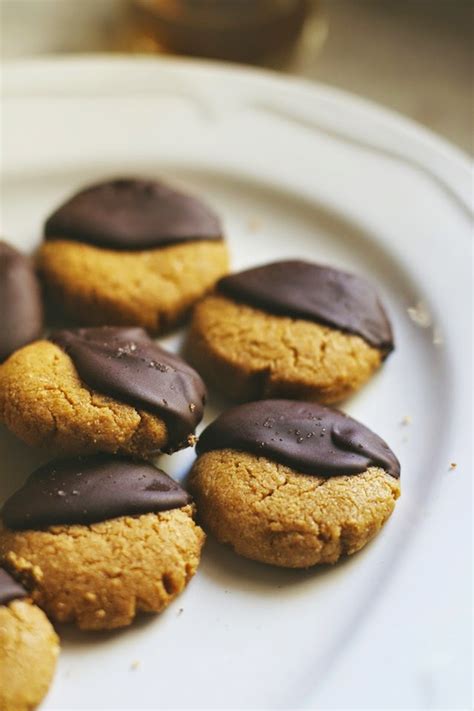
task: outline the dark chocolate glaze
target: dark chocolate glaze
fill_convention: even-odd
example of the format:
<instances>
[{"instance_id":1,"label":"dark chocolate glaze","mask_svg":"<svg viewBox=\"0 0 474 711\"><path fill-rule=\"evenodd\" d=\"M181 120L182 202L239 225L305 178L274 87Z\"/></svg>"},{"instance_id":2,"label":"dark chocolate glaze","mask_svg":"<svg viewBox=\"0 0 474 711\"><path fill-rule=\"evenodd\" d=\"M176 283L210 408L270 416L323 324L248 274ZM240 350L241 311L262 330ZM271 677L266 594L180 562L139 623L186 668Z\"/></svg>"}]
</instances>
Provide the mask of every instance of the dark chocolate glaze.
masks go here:
<instances>
[{"instance_id":1,"label":"dark chocolate glaze","mask_svg":"<svg viewBox=\"0 0 474 711\"><path fill-rule=\"evenodd\" d=\"M370 344L388 353L394 348L391 326L374 289L362 278L333 268L296 260L273 263L224 277L217 284L218 290L225 295L274 314L303 319L327 325L361 337Z\"/></svg>"},{"instance_id":2,"label":"dark chocolate glaze","mask_svg":"<svg viewBox=\"0 0 474 711\"><path fill-rule=\"evenodd\" d=\"M6 605L13 600L27 597L28 593L4 568L0 568L0 605Z\"/></svg>"},{"instance_id":3,"label":"dark chocolate glaze","mask_svg":"<svg viewBox=\"0 0 474 711\"><path fill-rule=\"evenodd\" d=\"M198 199L175 190L162 183L155 181L123 178L91 186L79 192L57 209L47 220L45 226L45 236L46 240L69 239L116 250L135 250L156 248L172 244L198 240L222 240L222 228L218 217L208 206Z\"/></svg>"},{"instance_id":4,"label":"dark chocolate glaze","mask_svg":"<svg viewBox=\"0 0 474 711\"><path fill-rule=\"evenodd\" d=\"M88 524L122 516L131 516L180 508L188 504L192 499L181 486L162 471L145 462L101 454L89 457L79 457L51 462L32 473L21 488L10 497L4 505L2 512L3 523L10 529L36 529L58 524Z\"/></svg>"},{"instance_id":5,"label":"dark chocolate glaze","mask_svg":"<svg viewBox=\"0 0 474 711\"><path fill-rule=\"evenodd\" d=\"M16 350L38 338L41 334L43 321L43 311L40 286L30 259L3 241L0 241L0 363Z\"/></svg>"},{"instance_id":6,"label":"dark chocolate glaze","mask_svg":"<svg viewBox=\"0 0 474 711\"><path fill-rule=\"evenodd\" d=\"M263 400L238 406L225 412L206 428L200 437L196 448L199 455L210 450L228 449L243 450L284 464L297 471L325 477L362 473L370 466L383 468L387 473L396 478L400 477L400 465L393 452L381 438L359 422L339 411L318 404L286 400Z\"/></svg>"},{"instance_id":7,"label":"dark chocolate glaze","mask_svg":"<svg viewBox=\"0 0 474 711\"><path fill-rule=\"evenodd\" d=\"M170 453L188 445L188 439L202 418L206 393L204 383L196 371L178 356L162 349L140 328L125 328L102 327L54 331L49 339L60 346L71 358L82 380L93 389L140 409L156 414L166 422L168 430L168 444L165 451Z\"/></svg>"}]
</instances>

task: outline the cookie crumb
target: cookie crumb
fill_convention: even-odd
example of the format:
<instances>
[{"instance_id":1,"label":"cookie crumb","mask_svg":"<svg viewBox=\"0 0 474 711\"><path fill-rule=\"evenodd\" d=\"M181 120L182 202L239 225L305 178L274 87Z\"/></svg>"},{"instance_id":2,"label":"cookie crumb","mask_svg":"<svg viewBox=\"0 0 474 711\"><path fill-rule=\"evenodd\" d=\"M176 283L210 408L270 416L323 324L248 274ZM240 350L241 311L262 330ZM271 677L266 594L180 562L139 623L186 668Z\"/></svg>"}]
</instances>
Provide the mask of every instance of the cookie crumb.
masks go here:
<instances>
[{"instance_id":1,"label":"cookie crumb","mask_svg":"<svg viewBox=\"0 0 474 711\"><path fill-rule=\"evenodd\" d=\"M457 467L457 463L453 462L451 462L449 466L449 469L452 471L456 469Z\"/></svg>"},{"instance_id":2,"label":"cookie crumb","mask_svg":"<svg viewBox=\"0 0 474 711\"><path fill-rule=\"evenodd\" d=\"M412 417L409 415L405 415L402 419L400 424L403 426L407 426L412 424Z\"/></svg>"},{"instance_id":3,"label":"cookie crumb","mask_svg":"<svg viewBox=\"0 0 474 711\"><path fill-rule=\"evenodd\" d=\"M187 438L188 445L191 447L194 447L197 443L198 439L196 435L190 434Z\"/></svg>"},{"instance_id":4,"label":"cookie crumb","mask_svg":"<svg viewBox=\"0 0 474 711\"><path fill-rule=\"evenodd\" d=\"M427 306L424 302L420 301L413 307L409 307L407 310L408 315L414 323L422 328L429 328L432 324L432 318Z\"/></svg>"},{"instance_id":5,"label":"cookie crumb","mask_svg":"<svg viewBox=\"0 0 474 711\"><path fill-rule=\"evenodd\" d=\"M262 222L259 218L255 217L252 217L248 219L247 224L247 229L251 232L258 232L262 227Z\"/></svg>"},{"instance_id":6,"label":"cookie crumb","mask_svg":"<svg viewBox=\"0 0 474 711\"><path fill-rule=\"evenodd\" d=\"M183 608L179 608L177 615L178 616L180 616L184 611L184 609Z\"/></svg>"},{"instance_id":7,"label":"cookie crumb","mask_svg":"<svg viewBox=\"0 0 474 711\"><path fill-rule=\"evenodd\" d=\"M138 660L136 660L132 662L130 666L130 670L134 671L138 669L139 665L140 664Z\"/></svg>"},{"instance_id":8,"label":"cookie crumb","mask_svg":"<svg viewBox=\"0 0 474 711\"><path fill-rule=\"evenodd\" d=\"M439 327L434 327L433 332L433 343L434 345L439 346L443 345L444 341L441 331Z\"/></svg>"}]
</instances>

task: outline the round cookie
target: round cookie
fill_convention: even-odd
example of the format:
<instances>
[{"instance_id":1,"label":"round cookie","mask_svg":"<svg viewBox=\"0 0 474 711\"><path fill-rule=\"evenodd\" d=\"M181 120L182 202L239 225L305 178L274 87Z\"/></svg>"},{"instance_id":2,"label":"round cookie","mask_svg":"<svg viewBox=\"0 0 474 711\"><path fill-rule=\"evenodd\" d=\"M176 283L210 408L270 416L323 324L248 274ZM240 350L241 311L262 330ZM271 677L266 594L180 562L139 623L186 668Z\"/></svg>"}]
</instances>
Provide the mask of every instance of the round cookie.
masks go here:
<instances>
[{"instance_id":1,"label":"round cookie","mask_svg":"<svg viewBox=\"0 0 474 711\"><path fill-rule=\"evenodd\" d=\"M5 569L0 568L0 710L5 711L30 711L38 705L47 693L55 671L59 648L58 638L44 613L29 601L27 591L8 574Z\"/></svg>"},{"instance_id":2,"label":"round cookie","mask_svg":"<svg viewBox=\"0 0 474 711\"><path fill-rule=\"evenodd\" d=\"M341 400L362 386L393 348L391 327L372 287L358 277L327 267L300 261L283 261L249 270L222 278L217 284L215 293L204 298L195 308L187 346L188 357L206 380L228 396L241 401L270 397L287 397L331 403Z\"/></svg>"},{"instance_id":3,"label":"round cookie","mask_svg":"<svg viewBox=\"0 0 474 711\"><path fill-rule=\"evenodd\" d=\"M76 194L50 216L45 225L45 241L39 250L39 267L53 300L82 325L138 325L155 334L171 328L182 321L196 301L212 288L218 278L228 271L228 251L223 239L221 222L211 209L198 199L179 192L159 182L148 180L118 179L89 187Z\"/></svg>"},{"instance_id":4,"label":"round cookie","mask_svg":"<svg viewBox=\"0 0 474 711\"><path fill-rule=\"evenodd\" d=\"M49 340L35 342L14 353L0 368L0 420L14 433L30 445L46 446L52 450L80 454L102 451L149 457L161 451L169 453L193 444L195 428L202 418L205 398L205 387L199 375L181 358L162 349L140 328L103 328L54 331Z\"/></svg>"},{"instance_id":5,"label":"round cookie","mask_svg":"<svg viewBox=\"0 0 474 711\"><path fill-rule=\"evenodd\" d=\"M41 334L43 322L43 312L40 286L31 261L24 255L5 242L0 241L0 303L2 311L0 329L0 362L4 360L17 349L38 338Z\"/></svg>"},{"instance_id":6,"label":"round cookie","mask_svg":"<svg viewBox=\"0 0 474 711\"><path fill-rule=\"evenodd\" d=\"M380 529L392 512L400 491L398 461L385 442L363 425L339 412L317 404L285 400L265 400L236 407L224 413L203 432L197 446L198 458L190 475L190 488L194 495L203 527L221 542L230 544L238 554L262 562L289 568L302 568L324 563L335 563L340 557L360 550Z\"/></svg>"},{"instance_id":7,"label":"round cookie","mask_svg":"<svg viewBox=\"0 0 474 711\"><path fill-rule=\"evenodd\" d=\"M15 576L21 579L34 601L53 619L59 622L74 622L82 629L110 629L130 624L138 612L160 612L183 590L197 569L205 535L193 520L194 508L188 494L166 474L146 463L103 455L93 457L62 460L48 464L32 474L24 486L3 505L0 535L0 556Z\"/></svg>"}]
</instances>

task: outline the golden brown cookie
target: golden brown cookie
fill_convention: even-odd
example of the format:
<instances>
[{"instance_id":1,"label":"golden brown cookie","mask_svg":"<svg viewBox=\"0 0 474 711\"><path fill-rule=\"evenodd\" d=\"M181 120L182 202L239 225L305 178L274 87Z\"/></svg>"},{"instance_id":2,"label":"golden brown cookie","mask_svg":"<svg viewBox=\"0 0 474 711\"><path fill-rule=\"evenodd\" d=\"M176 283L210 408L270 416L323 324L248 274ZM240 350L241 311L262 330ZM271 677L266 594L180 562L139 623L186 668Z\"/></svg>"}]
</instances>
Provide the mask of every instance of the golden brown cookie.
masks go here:
<instances>
[{"instance_id":1,"label":"golden brown cookie","mask_svg":"<svg viewBox=\"0 0 474 711\"><path fill-rule=\"evenodd\" d=\"M228 271L228 251L222 236L222 227L218 218L202 201L151 180L119 179L90 187L75 195L50 216L45 225L45 242L39 251L39 267L53 299L71 316L82 325L138 325L155 334L173 327L182 321L196 300L210 290L218 279Z\"/></svg>"},{"instance_id":2,"label":"golden brown cookie","mask_svg":"<svg viewBox=\"0 0 474 711\"><path fill-rule=\"evenodd\" d=\"M138 612L161 612L185 587L197 569L205 536L193 519L194 509L186 492L162 472L147 464L109 457L94 457L81 460L65 460L48 465L31 475L26 485L7 501L2 514L4 525L0 532L0 554L9 570L22 581L34 601L53 619L59 622L75 622L81 629L110 629L130 624Z\"/></svg>"},{"instance_id":3,"label":"golden brown cookie","mask_svg":"<svg viewBox=\"0 0 474 711\"><path fill-rule=\"evenodd\" d=\"M45 614L26 598L27 592L8 575L6 571L0 568L0 711L30 711L36 707L46 695L54 674L59 650L59 640Z\"/></svg>"},{"instance_id":4,"label":"golden brown cookie","mask_svg":"<svg viewBox=\"0 0 474 711\"><path fill-rule=\"evenodd\" d=\"M282 316L276 316L216 294L207 297L196 306L186 348L186 355L208 383L235 400L244 401L268 397L286 397L313 400L328 403L340 401L361 387L381 364L381 353L364 342L361 338L318 324Z\"/></svg>"},{"instance_id":5,"label":"golden brown cookie","mask_svg":"<svg viewBox=\"0 0 474 711\"><path fill-rule=\"evenodd\" d=\"M228 271L228 252L224 242L198 242L135 252L119 252L71 241L58 241L42 244L39 253L39 268L47 285L49 294L76 322L86 325L139 325L154 334L166 331L182 322L195 302L214 286L216 281Z\"/></svg>"},{"instance_id":6,"label":"golden brown cookie","mask_svg":"<svg viewBox=\"0 0 474 711\"><path fill-rule=\"evenodd\" d=\"M189 484L195 498L202 526L221 542L230 544L238 554L262 562L284 567L297 568L336 562L340 557L360 550L380 529L392 512L400 492L398 461L383 441L359 423L337 412L312 403L272 400L240 406L223 414L205 430L198 444L199 457L192 470Z\"/></svg>"},{"instance_id":7,"label":"golden brown cookie","mask_svg":"<svg viewBox=\"0 0 474 711\"><path fill-rule=\"evenodd\" d=\"M180 358L161 349L140 329L102 329L55 332L51 337L56 341L37 341L16 352L0 368L0 420L15 434L29 444L69 453L116 452L148 457L160 451L172 451L192 444L194 429L202 417L205 389L197 373Z\"/></svg>"},{"instance_id":8,"label":"golden brown cookie","mask_svg":"<svg viewBox=\"0 0 474 711\"><path fill-rule=\"evenodd\" d=\"M303 474L265 458L232 450L221 450L204 454L195 464L189 483L196 500L202 526L222 543L229 543L238 554L259 561L285 567L307 567L321 563L335 563L342 555L351 554L359 550L376 534L392 512L399 493L399 483L379 468L370 468L356 476L342 476L327 478Z\"/></svg>"},{"instance_id":9,"label":"golden brown cookie","mask_svg":"<svg viewBox=\"0 0 474 711\"><path fill-rule=\"evenodd\" d=\"M195 308L186 351L190 360L208 382L230 397L242 401L268 397L289 397L331 403L339 401L360 388L380 365L393 346L390 327L373 291L365 282L343 272L303 262L282 262L225 277L218 282L216 293L205 297Z\"/></svg>"}]
</instances>

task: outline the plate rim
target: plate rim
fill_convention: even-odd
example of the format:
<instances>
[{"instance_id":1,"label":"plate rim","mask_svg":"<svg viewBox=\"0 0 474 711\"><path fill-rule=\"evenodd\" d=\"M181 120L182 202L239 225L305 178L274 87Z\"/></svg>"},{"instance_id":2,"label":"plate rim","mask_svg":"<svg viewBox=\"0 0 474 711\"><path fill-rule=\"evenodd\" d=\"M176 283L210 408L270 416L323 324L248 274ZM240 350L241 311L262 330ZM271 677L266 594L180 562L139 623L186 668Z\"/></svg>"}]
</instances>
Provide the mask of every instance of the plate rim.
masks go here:
<instances>
[{"instance_id":1,"label":"plate rim","mask_svg":"<svg viewBox=\"0 0 474 711\"><path fill-rule=\"evenodd\" d=\"M312 93L335 103L351 103L359 109L369 114L377 114L403 134L407 132L417 139L428 144L434 149L445 153L444 157L466 171L465 177L469 179L474 163L474 159L469 153L426 126L394 109L376 101L324 82L314 80L296 75L283 73L273 69L221 61L173 56L139 54L133 55L119 52L110 54L98 52L94 53L46 54L35 57L8 59L3 61L2 74L2 83L8 83L2 89L2 98L9 98L8 82L13 83L19 79L13 75L23 74L30 75L32 70L55 71L59 68L75 68L88 65L106 69L118 67L123 64L143 68L148 66L159 65L168 69L183 68L193 71L204 70L209 73L243 76L250 80L263 80L276 87L293 87L308 93Z\"/></svg>"}]
</instances>

